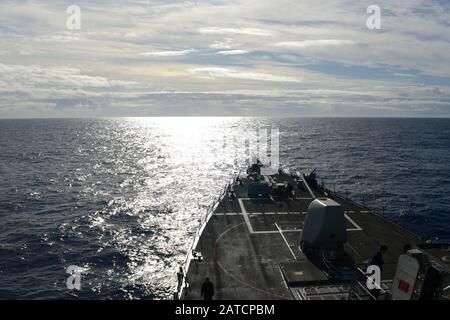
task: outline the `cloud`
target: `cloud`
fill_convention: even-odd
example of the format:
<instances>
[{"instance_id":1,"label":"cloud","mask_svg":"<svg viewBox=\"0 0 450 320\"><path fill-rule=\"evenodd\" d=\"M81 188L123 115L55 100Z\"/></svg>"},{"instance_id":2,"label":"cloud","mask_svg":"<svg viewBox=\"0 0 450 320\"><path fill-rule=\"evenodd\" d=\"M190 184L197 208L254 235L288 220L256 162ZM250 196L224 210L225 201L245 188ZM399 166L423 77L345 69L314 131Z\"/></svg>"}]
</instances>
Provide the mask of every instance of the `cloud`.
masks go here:
<instances>
[{"instance_id":1,"label":"cloud","mask_svg":"<svg viewBox=\"0 0 450 320\"><path fill-rule=\"evenodd\" d=\"M217 54L222 55L239 55L249 53L249 51L245 50L227 50L223 51L218 51Z\"/></svg>"},{"instance_id":2,"label":"cloud","mask_svg":"<svg viewBox=\"0 0 450 320\"><path fill-rule=\"evenodd\" d=\"M158 51L141 53L140 55L143 56L162 57L166 57L181 56L190 54L197 51L198 50L192 49L185 49L187 50L169 51Z\"/></svg>"},{"instance_id":3,"label":"cloud","mask_svg":"<svg viewBox=\"0 0 450 320\"><path fill-rule=\"evenodd\" d=\"M275 43L274 46L285 48L300 49L314 47L322 47L333 46L350 45L355 44L355 42L350 40L327 39L323 39L319 40L314 40L292 41L287 41Z\"/></svg>"},{"instance_id":4,"label":"cloud","mask_svg":"<svg viewBox=\"0 0 450 320\"><path fill-rule=\"evenodd\" d=\"M240 71L228 68L214 67L203 67L201 68L195 68L188 70L193 74L200 77L209 78L228 78L250 80L258 81L281 82L299 82L302 80L294 77L286 76L282 76L265 73L254 72L244 71Z\"/></svg>"},{"instance_id":5,"label":"cloud","mask_svg":"<svg viewBox=\"0 0 450 320\"><path fill-rule=\"evenodd\" d=\"M206 27L204 28L200 28L198 31L203 34L211 34L226 35L233 34L242 35L263 36L271 36L272 32L267 30L255 28L233 28L211 27Z\"/></svg>"},{"instance_id":6,"label":"cloud","mask_svg":"<svg viewBox=\"0 0 450 320\"><path fill-rule=\"evenodd\" d=\"M79 88L88 87L92 87L101 88L137 84L134 82L115 80L111 80L100 76L84 74L81 70L76 68L63 66L57 66L47 67L39 65L7 65L0 62L0 74L2 74L2 80L7 81L11 85L10 89L16 86L26 85L35 87L39 86L66 87L75 87Z\"/></svg>"},{"instance_id":7,"label":"cloud","mask_svg":"<svg viewBox=\"0 0 450 320\"><path fill-rule=\"evenodd\" d=\"M53 42L68 43L78 41L87 40L84 36L84 35L78 32L73 32L64 31L51 35L40 36L35 38L34 41L41 42Z\"/></svg>"},{"instance_id":8,"label":"cloud","mask_svg":"<svg viewBox=\"0 0 450 320\"><path fill-rule=\"evenodd\" d=\"M234 40L235 39L230 38L226 38L222 41L217 41L217 40L213 43L209 45L209 48L214 49L230 49L236 46L237 45Z\"/></svg>"}]
</instances>

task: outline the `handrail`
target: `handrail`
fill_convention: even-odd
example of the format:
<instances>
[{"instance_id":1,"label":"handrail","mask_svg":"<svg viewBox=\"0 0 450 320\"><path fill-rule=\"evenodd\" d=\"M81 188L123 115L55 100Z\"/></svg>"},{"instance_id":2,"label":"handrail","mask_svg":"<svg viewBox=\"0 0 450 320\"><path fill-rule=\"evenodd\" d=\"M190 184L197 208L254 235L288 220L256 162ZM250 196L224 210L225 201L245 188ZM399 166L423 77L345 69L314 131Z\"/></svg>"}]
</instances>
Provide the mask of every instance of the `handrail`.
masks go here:
<instances>
[{"instance_id":1,"label":"handrail","mask_svg":"<svg viewBox=\"0 0 450 320\"><path fill-rule=\"evenodd\" d=\"M373 300L377 300L377 299L374 295L373 296L370 292L363 284L358 281L356 281L357 285L361 287L364 292L370 296ZM352 289L349 293L349 297L350 295L351 294L353 290Z\"/></svg>"},{"instance_id":2,"label":"handrail","mask_svg":"<svg viewBox=\"0 0 450 320\"><path fill-rule=\"evenodd\" d=\"M387 220L391 223L395 225L416 238L423 241L423 237L418 235L411 231L407 229L402 225L396 222L391 219L386 218L385 213L385 206L381 207L374 207L364 203L364 204L359 202L356 200L349 198L348 193L348 191L345 195L337 191L324 188L323 190L329 194L339 198L343 199L352 203L359 207L363 208L370 212L371 213L381 217Z\"/></svg>"},{"instance_id":3,"label":"handrail","mask_svg":"<svg viewBox=\"0 0 450 320\"><path fill-rule=\"evenodd\" d=\"M352 295L356 295L356 297L361 299L362 297L356 291L355 293L355 288L358 287L370 298L374 300L378 300L377 299L366 286L364 283L363 283L356 277L353 281L350 287L347 299L351 299ZM382 294L386 294L386 291L379 286L375 281L368 277L368 276L359 266L355 269L362 274L365 278L365 279L369 279L371 282L376 288L375 290L379 290Z\"/></svg>"},{"instance_id":4,"label":"handrail","mask_svg":"<svg viewBox=\"0 0 450 320\"><path fill-rule=\"evenodd\" d=\"M366 272L364 272L361 268L357 267L357 270L367 279L378 289L376 290L379 290L384 294L387 292L379 286L375 281L368 276Z\"/></svg>"}]
</instances>

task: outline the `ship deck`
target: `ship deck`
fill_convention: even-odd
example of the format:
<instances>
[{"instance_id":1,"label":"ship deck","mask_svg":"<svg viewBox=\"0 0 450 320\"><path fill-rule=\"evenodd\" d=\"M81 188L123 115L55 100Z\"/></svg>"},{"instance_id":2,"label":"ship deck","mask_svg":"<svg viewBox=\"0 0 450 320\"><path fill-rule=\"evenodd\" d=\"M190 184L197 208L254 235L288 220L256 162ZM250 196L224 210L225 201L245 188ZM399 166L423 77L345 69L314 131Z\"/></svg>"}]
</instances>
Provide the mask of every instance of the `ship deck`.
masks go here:
<instances>
[{"instance_id":1,"label":"ship deck","mask_svg":"<svg viewBox=\"0 0 450 320\"><path fill-rule=\"evenodd\" d=\"M234 196L225 196L207 222L194 250L200 252L203 258L201 262L191 258L186 274L190 287L182 292L182 299L201 299L200 290L205 277L209 277L215 288L215 299L260 300L285 299L294 299L293 292L289 285L289 277L297 277L301 283L308 284L327 283L327 277L322 271L309 262L301 250L299 244L300 236L307 209L314 196L324 196L319 190L313 189L311 194L307 188L295 188L295 198L287 200L253 199L247 197L247 180L241 179L242 183L234 185ZM405 244L415 245L420 239L400 226L356 203L337 196L327 195L343 206L347 223L348 238L345 248L346 253L358 264L370 260L383 242L390 248L384 258L385 262L382 275L383 280L393 279L397 260ZM276 182L288 182L296 186L296 180L289 175L275 175Z\"/></svg>"}]
</instances>

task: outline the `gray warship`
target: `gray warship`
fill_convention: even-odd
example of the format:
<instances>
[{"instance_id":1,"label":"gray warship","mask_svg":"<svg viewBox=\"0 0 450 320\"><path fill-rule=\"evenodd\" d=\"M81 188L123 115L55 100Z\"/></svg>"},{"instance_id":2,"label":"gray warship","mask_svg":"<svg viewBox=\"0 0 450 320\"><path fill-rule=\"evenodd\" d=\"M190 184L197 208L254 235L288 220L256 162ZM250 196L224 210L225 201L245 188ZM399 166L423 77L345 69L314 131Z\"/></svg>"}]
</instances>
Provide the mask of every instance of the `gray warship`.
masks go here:
<instances>
[{"instance_id":1,"label":"gray warship","mask_svg":"<svg viewBox=\"0 0 450 320\"><path fill-rule=\"evenodd\" d=\"M218 200L200 220L198 230L183 264L178 271L177 284L174 300L201 300L201 289L206 277L214 284L214 300L221 300L446 300L450 299L450 245L443 243L433 243L416 235L365 206L333 191L320 184L315 170L308 174L271 168L257 160L243 172L238 173L225 187ZM382 246L387 246L377 280L370 268L374 256Z\"/></svg>"}]
</instances>

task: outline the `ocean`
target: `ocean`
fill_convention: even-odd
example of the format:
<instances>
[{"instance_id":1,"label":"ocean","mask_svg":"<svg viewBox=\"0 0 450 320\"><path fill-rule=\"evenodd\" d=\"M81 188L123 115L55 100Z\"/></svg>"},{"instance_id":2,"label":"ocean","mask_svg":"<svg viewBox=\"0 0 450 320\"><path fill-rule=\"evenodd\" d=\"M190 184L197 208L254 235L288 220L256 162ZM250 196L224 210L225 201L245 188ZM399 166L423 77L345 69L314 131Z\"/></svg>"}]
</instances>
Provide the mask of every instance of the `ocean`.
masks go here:
<instances>
[{"instance_id":1,"label":"ocean","mask_svg":"<svg viewBox=\"0 0 450 320\"><path fill-rule=\"evenodd\" d=\"M326 186L365 204L421 236L444 242L450 240L450 119L413 119L295 118L287 119L265 118L186 118L43 119L17 120L0 120L0 299L171 299L176 283L176 271L183 260L198 226L198 220L210 207L230 178L246 166L247 146L242 140L251 130L278 129L280 133L280 161L286 169L308 172L316 168L320 179ZM67 289L67 268L72 265L82 267L81 290Z\"/></svg>"}]
</instances>

